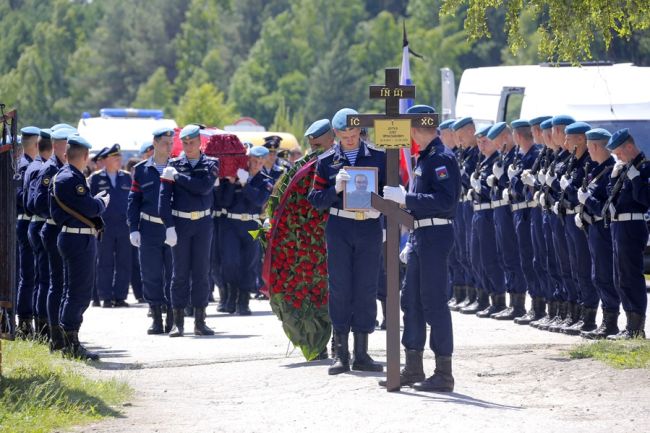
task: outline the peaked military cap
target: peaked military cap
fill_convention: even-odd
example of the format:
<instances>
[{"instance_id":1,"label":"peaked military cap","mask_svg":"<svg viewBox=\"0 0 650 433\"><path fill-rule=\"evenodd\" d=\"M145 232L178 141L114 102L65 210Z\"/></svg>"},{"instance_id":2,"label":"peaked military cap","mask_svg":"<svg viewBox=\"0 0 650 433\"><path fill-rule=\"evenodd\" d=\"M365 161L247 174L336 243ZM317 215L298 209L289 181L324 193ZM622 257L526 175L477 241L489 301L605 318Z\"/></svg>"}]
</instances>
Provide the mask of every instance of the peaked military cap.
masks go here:
<instances>
[{"instance_id":1,"label":"peaked military cap","mask_svg":"<svg viewBox=\"0 0 650 433\"><path fill-rule=\"evenodd\" d=\"M32 126L27 126L22 128L21 128L20 132L23 137L37 136L40 135L40 130L38 127Z\"/></svg>"},{"instance_id":2,"label":"peaked military cap","mask_svg":"<svg viewBox=\"0 0 650 433\"><path fill-rule=\"evenodd\" d=\"M580 134L584 134L591 129L591 125L585 122L574 122L566 127L565 132L566 134L575 135Z\"/></svg>"},{"instance_id":3,"label":"peaked military cap","mask_svg":"<svg viewBox=\"0 0 650 433\"><path fill-rule=\"evenodd\" d=\"M83 147L87 149L91 149L92 147L90 143L84 138L78 135L73 135L68 138L67 143L72 146L78 146Z\"/></svg>"},{"instance_id":4,"label":"peaked military cap","mask_svg":"<svg viewBox=\"0 0 650 433\"><path fill-rule=\"evenodd\" d=\"M610 132L605 129L601 128L594 128L586 132L586 136L588 140L609 140L612 136Z\"/></svg>"},{"instance_id":5,"label":"peaked military cap","mask_svg":"<svg viewBox=\"0 0 650 433\"><path fill-rule=\"evenodd\" d=\"M99 151L92 159L95 162L104 158L105 158L106 154L106 152L110 149L107 147L105 147Z\"/></svg>"},{"instance_id":6,"label":"peaked military cap","mask_svg":"<svg viewBox=\"0 0 650 433\"><path fill-rule=\"evenodd\" d=\"M194 124L191 124L187 125L181 130L179 135L180 139L189 138L194 138L198 137L200 132L200 128L199 125Z\"/></svg>"},{"instance_id":7,"label":"peaked military cap","mask_svg":"<svg viewBox=\"0 0 650 433\"><path fill-rule=\"evenodd\" d=\"M535 117L529 120L530 125L533 126L538 125L547 120L552 119L552 116L550 116L544 115L546 116L541 116Z\"/></svg>"},{"instance_id":8,"label":"peaked military cap","mask_svg":"<svg viewBox=\"0 0 650 433\"><path fill-rule=\"evenodd\" d=\"M510 125L514 129L526 127L530 127L532 125L531 124L528 120L524 119L519 119L512 121Z\"/></svg>"},{"instance_id":9,"label":"peaked military cap","mask_svg":"<svg viewBox=\"0 0 650 433\"><path fill-rule=\"evenodd\" d=\"M606 147L608 150L612 151L620 146L631 137L628 128L624 128L617 131L612 135Z\"/></svg>"},{"instance_id":10,"label":"peaked military cap","mask_svg":"<svg viewBox=\"0 0 650 433\"><path fill-rule=\"evenodd\" d=\"M120 145L116 143L107 150L104 157L106 157L115 156L120 154Z\"/></svg>"},{"instance_id":11,"label":"peaked military cap","mask_svg":"<svg viewBox=\"0 0 650 433\"><path fill-rule=\"evenodd\" d=\"M567 125L568 125L575 122L574 118L568 115L557 115L552 118L552 126Z\"/></svg>"},{"instance_id":12,"label":"peaked military cap","mask_svg":"<svg viewBox=\"0 0 650 433\"><path fill-rule=\"evenodd\" d=\"M317 138L332 130L331 129L331 124L329 119L321 119L312 123L307 129L303 135L309 139Z\"/></svg>"},{"instance_id":13,"label":"peaked military cap","mask_svg":"<svg viewBox=\"0 0 650 433\"><path fill-rule=\"evenodd\" d=\"M278 149L282 140L282 138L276 135L271 135L273 136L268 136L264 138L265 142L264 142L263 146L268 149Z\"/></svg>"},{"instance_id":14,"label":"peaked military cap","mask_svg":"<svg viewBox=\"0 0 650 433\"><path fill-rule=\"evenodd\" d=\"M336 112L332 119L331 123L333 128L337 130L342 131L347 129L347 115L355 115L359 113L355 110L350 108L343 108Z\"/></svg>"},{"instance_id":15,"label":"peaked military cap","mask_svg":"<svg viewBox=\"0 0 650 433\"><path fill-rule=\"evenodd\" d=\"M499 136L505 129L507 125L506 122L497 122L490 128L487 134L487 137L491 140L492 140Z\"/></svg>"},{"instance_id":16,"label":"peaked military cap","mask_svg":"<svg viewBox=\"0 0 650 433\"><path fill-rule=\"evenodd\" d=\"M163 127L157 129L153 131L153 137L157 138L165 136L170 137L174 136L174 130L171 128L167 127Z\"/></svg>"}]
</instances>

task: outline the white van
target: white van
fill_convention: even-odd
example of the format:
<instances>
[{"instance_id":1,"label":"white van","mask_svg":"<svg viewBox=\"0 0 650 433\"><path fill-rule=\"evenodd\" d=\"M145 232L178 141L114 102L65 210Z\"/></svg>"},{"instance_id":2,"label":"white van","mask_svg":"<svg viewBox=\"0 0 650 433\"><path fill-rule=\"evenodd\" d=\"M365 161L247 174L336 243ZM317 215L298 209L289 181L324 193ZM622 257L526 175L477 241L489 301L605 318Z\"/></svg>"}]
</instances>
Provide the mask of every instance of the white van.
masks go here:
<instances>
[{"instance_id":1,"label":"white van","mask_svg":"<svg viewBox=\"0 0 650 433\"><path fill-rule=\"evenodd\" d=\"M126 162L130 157L139 155L140 148L144 142L152 142L152 134L154 130L163 127L177 128L177 123L172 119L165 119L162 110L124 108L102 108L99 117L91 117L86 112L79 121L78 128L79 134L88 140L92 146L92 152L96 153L105 147L109 147L116 143L120 144L123 156L123 161Z\"/></svg>"}]
</instances>

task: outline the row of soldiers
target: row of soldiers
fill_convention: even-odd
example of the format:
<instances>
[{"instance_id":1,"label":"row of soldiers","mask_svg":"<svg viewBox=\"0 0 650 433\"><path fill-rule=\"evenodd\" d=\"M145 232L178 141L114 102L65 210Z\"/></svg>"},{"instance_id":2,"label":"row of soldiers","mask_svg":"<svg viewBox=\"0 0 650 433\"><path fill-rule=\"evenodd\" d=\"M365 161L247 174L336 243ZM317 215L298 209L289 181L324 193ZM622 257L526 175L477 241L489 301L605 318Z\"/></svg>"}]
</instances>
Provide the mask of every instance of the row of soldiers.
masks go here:
<instances>
[{"instance_id":1,"label":"row of soldiers","mask_svg":"<svg viewBox=\"0 0 650 433\"><path fill-rule=\"evenodd\" d=\"M462 173L462 193L454 224L455 239L454 250L449 259L450 279L453 295L449 305L452 310L498 320L513 320L518 324L590 339L625 339L645 336L644 329L647 299L643 267L643 256L648 236L645 215L650 205L650 165L627 128L611 133L603 128L594 128L567 115L557 115L515 120L508 125L504 122L478 128L470 117L445 121L438 126L443 143L455 152ZM626 329L618 330L618 319L621 303L627 319ZM597 326L596 317L599 304L602 310L603 321ZM526 312L526 293L532 298L532 307Z\"/></svg>"}]
</instances>

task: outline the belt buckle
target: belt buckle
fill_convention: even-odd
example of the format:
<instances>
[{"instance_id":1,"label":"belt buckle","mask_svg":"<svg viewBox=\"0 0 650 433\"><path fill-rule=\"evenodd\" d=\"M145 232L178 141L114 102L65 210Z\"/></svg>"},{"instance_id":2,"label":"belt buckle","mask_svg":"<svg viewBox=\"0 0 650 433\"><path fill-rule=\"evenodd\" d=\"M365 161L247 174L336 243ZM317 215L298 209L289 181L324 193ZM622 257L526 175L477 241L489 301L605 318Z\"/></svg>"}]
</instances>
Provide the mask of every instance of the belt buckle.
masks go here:
<instances>
[{"instance_id":1,"label":"belt buckle","mask_svg":"<svg viewBox=\"0 0 650 433\"><path fill-rule=\"evenodd\" d=\"M354 219L358 221L362 221L366 219L366 215L364 211L358 211L354 212Z\"/></svg>"},{"instance_id":2,"label":"belt buckle","mask_svg":"<svg viewBox=\"0 0 650 433\"><path fill-rule=\"evenodd\" d=\"M193 211L189 214L191 215L190 218L192 220L196 220L200 219L200 211Z\"/></svg>"},{"instance_id":3,"label":"belt buckle","mask_svg":"<svg viewBox=\"0 0 650 433\"><path fill-rule=\"evenodd\" d=\"M241 221L249 221L251 218L252 217L248 214L241 214Z\"/></svg>"}]
</instances>

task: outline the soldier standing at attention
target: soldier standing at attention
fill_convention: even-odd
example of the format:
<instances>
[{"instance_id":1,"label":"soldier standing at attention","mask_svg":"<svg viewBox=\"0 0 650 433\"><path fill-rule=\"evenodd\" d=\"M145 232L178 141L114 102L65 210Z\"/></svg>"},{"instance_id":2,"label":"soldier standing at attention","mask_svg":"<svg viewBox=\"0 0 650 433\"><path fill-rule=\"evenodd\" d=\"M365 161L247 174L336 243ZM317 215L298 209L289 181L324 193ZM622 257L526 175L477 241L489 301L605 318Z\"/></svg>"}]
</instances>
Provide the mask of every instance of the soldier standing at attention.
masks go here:
<instances>
[{"instance_id":1,"label":"soldier standing at attention","mask_svg":"<svg viewBox=\"0 0 650 433\"><path fill-rule=\"evenodd\" d=\"M447 302L447 285L448 259L454 245L454 229L452 224L459 202L461 184L459 167L454 153L443 145L436 130L411 127L411 137L422 148L416 165L414 185L409 193L402 187L383 186L384 197L406 207L415 218L414 229L401 255L406 255L407 266L402 295L401 303L404 314L404 330L401 342L405 348L406 364L400 375L400 385L412 385L415 390L437 392L453 392L454 380L452 371L453 334L451 316ZM435 355L436 367L433 375L425 380L423 368L423 352L426 339L426 324L431 327L429 344ZM432 106L416 105L409 108L407 113L436 113Z\"/></svg>"},{"instance_id":2,"label":"soldier standing at attention","mask_svg":"<svg viewBox=\"0 0 650 433\"><path fill-rule=\"evenodd\" d=\"M326 235L329 290L329 312L333 327L336 356L334 364L329 367L328 373L333 376L350 370L348 338L351 329L354 335L354 358L351 369L363 371L382 371L383 367L367 355L368 335L375 330L376 303L382 243L382 229L378 211L352 212L343 209L343 195L345 183L352 178L343 166L378 167L378 178L379 192L385 183L385 153L372 148L360 138L361 129L347 127L347 115L358 114L356 110L344 107L333 116L332 125L339 142L318 157L313 187L308 197L313 206L320 210L329 209L329 217L326 227Z\"/></svg>"},{"instance_id":3,"label":"soldier standing at attention","mask_svg":"<svg viewBox=\"0 0 650 433\"><path fill-rule=\"evenodd\" d=\"M184 336L184 308L190 304L194 309L194 335L214 335L214 331L205 325L205 319L209 296L210 251L213 231L212 210L214 197L213 188L217 181L219 166L217 159L206 156L201 151L200 126L191 124L181 129L180 136L183 146L183 156L169 160L168 166L162 171L158 212L166 228L165 242L172 247L173 267L171 293L174 321L174 326L169 334L170 338Z\"/></svg>"}]
</instances>

